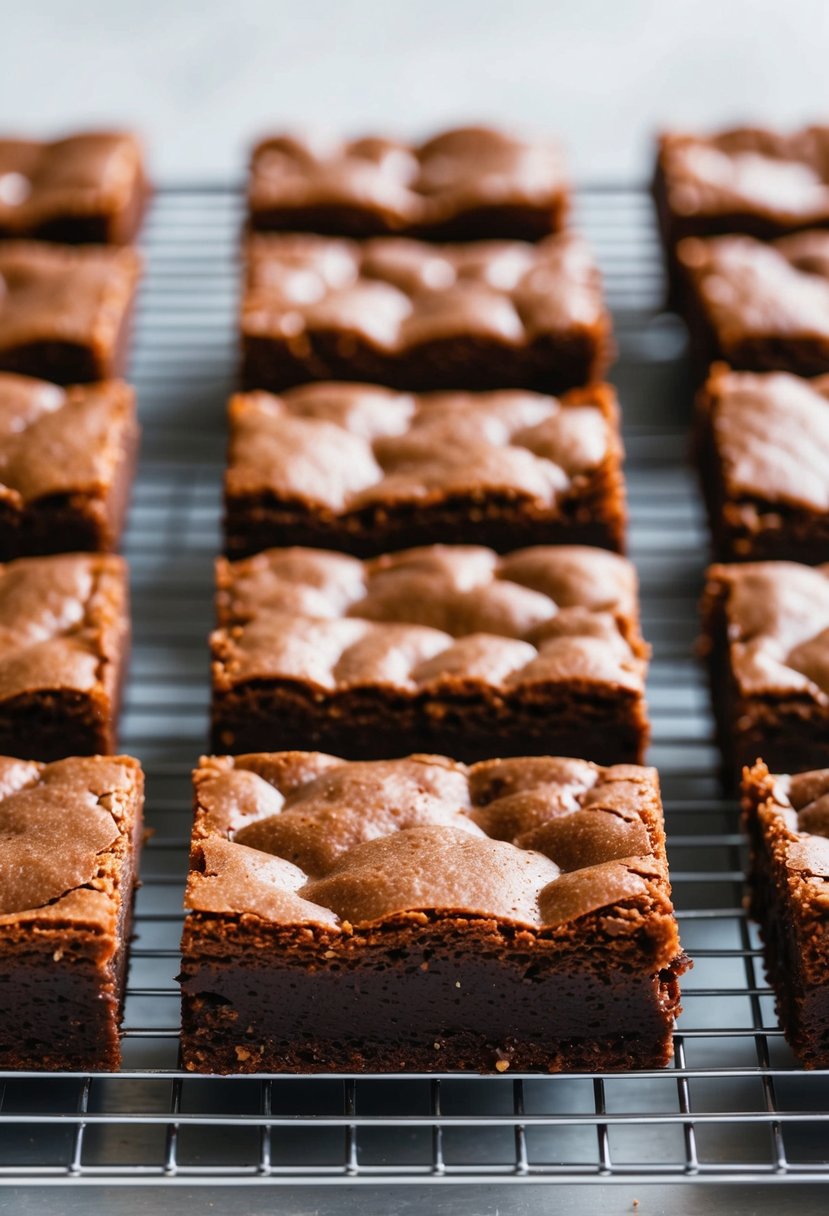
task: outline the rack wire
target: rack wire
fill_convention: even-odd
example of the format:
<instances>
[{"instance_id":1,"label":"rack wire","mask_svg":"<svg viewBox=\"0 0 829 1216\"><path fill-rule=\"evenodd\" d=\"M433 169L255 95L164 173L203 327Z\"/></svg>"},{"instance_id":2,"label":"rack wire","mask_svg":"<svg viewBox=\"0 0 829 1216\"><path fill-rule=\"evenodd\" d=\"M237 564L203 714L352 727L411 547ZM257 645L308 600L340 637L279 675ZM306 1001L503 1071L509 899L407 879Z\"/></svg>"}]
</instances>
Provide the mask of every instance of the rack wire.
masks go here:
<instances>
[{"instance_id":1,"label":"rack wire","mask_svg":"<svg viewBox=\"0 0 829 1216\"><path fill-rule=\"evenodd\" d=\"M621 356L613 372L624 407L633 555L640 573L645 633L655 649L648 692L654 728L650 760L661 769L672 875L684 946L696 961L684 984L684 1011L675 1033L675 1065L663 1071L486 1078L453 1076L199 1078L178 1070L178 943L190 816L189 770L206 741L212 562L218 543L225 400L232 385L241 194L234 188L164 190L157 196L144 236L147 270L139 307L132 377L138 387L144 442L126 544L133 580L135 651L122 728L122 747L142 758L148 775L148 820L154 831L144 854L125 1015L123 1071L105 1075L9 1073L0 1078L0 1182L65 1185L120 1182L182 1184L567 1182L828 1181L829 1074L803 1072L792 1059L776 1023L754 929L741 910L743 853L735 802L720 792L706 689L692 654L706 537L693 477L684 460L688 414L688 379L682 326L660 310L662 278L649 200L640 189L607 187L580 192L577 218L599 255L615 320Z\"/></svg>"}]
</instances>

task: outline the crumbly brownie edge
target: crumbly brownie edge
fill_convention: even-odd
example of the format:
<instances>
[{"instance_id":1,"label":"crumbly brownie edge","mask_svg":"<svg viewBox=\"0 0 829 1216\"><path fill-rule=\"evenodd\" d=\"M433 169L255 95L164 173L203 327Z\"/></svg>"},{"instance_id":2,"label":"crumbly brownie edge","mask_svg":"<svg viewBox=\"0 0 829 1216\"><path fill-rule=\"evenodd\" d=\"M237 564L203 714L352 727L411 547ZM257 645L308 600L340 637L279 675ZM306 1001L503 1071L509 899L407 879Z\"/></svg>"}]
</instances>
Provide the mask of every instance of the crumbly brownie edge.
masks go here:
<instances>
[{"instance_id":1,"label":"crumbly brownie edge","mask_svg":"<svg viewBox=\"0 0 829 1216\"><path fill-rule=\"evenodd\" d=\"M500 1061L519 1071L661 1066L671 1058L673 1018L679 1009L678 977L688 965L677 944L673 915L631 905L630 910L603 909L604 916L634 917L642 932L618 936L603 930L601 913L586 917L577 930L570 926L551 943L530 932L474 918L435 919L420 914L417 926L360 929L348 943L308 930L270 927L255 917L217 917L193 912L186 919L182 945L183 1032L182 1043L184 1066L193 1071L496 1071ZM367 1021L370 1028L355 1035L353 1028Z\"/></svg>"},{"instance_id":2,"label":"crumbly brownie edge","mask_svg":"<svg viewBox=\"0 0 829 1216\"><path fill-rule=\"evenodd\" d=\"M829 1068L829 966L822 984L810 980L804 972L804 951L808 949L811 956L829 957L829 921L819 925L800 916L797 895L801 880L790 872L787 863L789 845L798 839L787 828L774 804L774 782L765 763L759 762L744 770L742 788L743 827L749 839L750 850L747 876L749 887L748 912L760 925L766 974L775 992L775 1008L788 1042L806 1068Z\"/></svg>"}]
</instances>

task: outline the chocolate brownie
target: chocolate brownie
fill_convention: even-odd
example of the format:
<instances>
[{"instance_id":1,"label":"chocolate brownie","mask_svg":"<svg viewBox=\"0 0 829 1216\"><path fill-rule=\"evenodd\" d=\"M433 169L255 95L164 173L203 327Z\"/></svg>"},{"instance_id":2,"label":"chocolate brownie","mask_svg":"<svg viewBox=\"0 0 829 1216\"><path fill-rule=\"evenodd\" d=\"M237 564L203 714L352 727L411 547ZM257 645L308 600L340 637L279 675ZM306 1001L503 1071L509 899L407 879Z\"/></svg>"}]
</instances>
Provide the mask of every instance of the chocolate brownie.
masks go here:
<instances>
[{"instance_id":1,"label":"chocolate brownie","mask_svg":"<svg viewBox=\"0 0 829 1216\"><path fill-rule=\"evenodd\" d=\"M771 776L765 763L760 761L743 775L743 815L750 842L749 884L751 914L761 925L766 971L775 992L777 1013L788 1042L806 1068L829 1068L829 768L790 776Z\"/></svg>"},{"instance_id":2,"label":"chocolate brownie","mask_svg":"<svg viewBox=\"0 0 829 1216\"><path fill-rule=\"evenodd\" d=\"M261 392L235 396L230 404L230 451L225 483L225 551L236 558L276 545L317 545L364 556L435 542L474 543L481 541L502 552L533 544L566 542L624 549L626 514L618 408L613 390L606 384L573 391L558 399L521 391L403 395L377 386L324 382L290 390L281 398Z\"/></svg>"},{"instance_id":3,"label":"chocolate brownie","mask_svg":"<svg viewBox=\"0 0 829 1216\"><path fill-rule=\"evenodd\" d=\"M670 267L678 241L684 238L740 233L769 240L806 228L829 227L829 127L814 126L787 134L767 129L743 127L708 135L668 132L659 138L654 190L659 224Z\"/></svg>"},{"instance_id":4,"label":"chocolate brownie","mask_svg":"<svg viewBox=\"0 0 829 1216\"><path fill-rule=\"evenodd\" d=\"M126 563L113 555L68 554L20 559L0 565L0 753L31 759L52 760L74 755L107 754L114 752L120 693L128 656L130 630Z\"/></svg>"},{"instance_id":5,"label":"chocolate brownie","mask_svg":"<svg viewBox=\"0 0 829 1216\"><path fill-rule=\"evenodd\" d=\"M792 772L829 763L829 566L809 567L784 560L709 567L702 606L703 624L702 648L709 661L715 713L727 767L734 772L762 757L774 772Z\"/></svg>"},{"instance_id":6,"label":"chocolate brownie","mask_svg":"<svg viewBox=\"0 0 829 1216\"><path fill-rule=\"evenodd\" d=\"M678 245L678 262L688 281L688 321L695 362L706 369L712 359L721 358L738 370L781 371L807 376L829 373L829 231L805 231L768 244L743 235L704 239L688 238Z\"/></svg>"},{"instance_id":7,"label":"chocolate brownie","mask_svg":"<svg viewBox=\"0 0 829 1216\"><path fill-rule=\"evenodd\" d=\"M408 235L422 239L459 240L490 238L536 240L563 228L569 204L569 192L561 149L551 141L529 142L490 128L472 127L446 131L418 146L380 137L326 144L284 134L263 140L253 151L248 194L250 225L257 230L292 230L353 237Z\"/></svg>"},{"instance_id":8,"label":"chocolate brownie","mask_svg":"<svg viewBox=\"0 0 829 1216\"><path fill-rule=\"evenodd\" d=\"M88 132L49 142L0 137L0 237L27 237L68 243L127 244L137 236L148 194L140 142L130 133Z\"/></svg>"},{"instance_id":9,"label":"chocolate brownie","mask_svg":"<svg viewBox=\"0 0 829 1216\"><path fill-rule=\"evenodd\" d=\"M714 366L697 402L697 444L702 482L709 510L715 553L723 560L789 559L810 564L829 561L829 375L809 381L783 373L733 372L723 363Z\"/></svg>"},{"instance_id":10,"label":"chocolate brownie","mask_svg":"<svg viewBox=\"0 0 829 1216\"><path fill-rule=\"evenodd\" d=\"M98 246L73 247L28 241L0 241L0 370L41 377L64 385L110 378L121 373L126 360L132 308L142 263L137 253L129 248L115 249Z\"/></svg>"},{"instance_id":11,"label":"chocolate brownie","mask_svg":"<svg viewBox=\"0 0 829 1216\"><path fill-rule=\"evenodd\" d=\"M119 1023L124 992L132 906L142 834L143 776L138 762L128 756L69 758L48 765L2 756L0 765L0 1069L116 1070L120 1063Z\"/></svg>"},{"instance_id":12,"label":"chocolate brownie","mask_svg":"<svg viewBox=\"0 0 829 1216\"><path fill-rule=\"evenodd\" d=\"M292 752L203 759L195 777L195 815L182 947L182 1055L185 1069L206 1072L520 1071L605 1070L662 1067L672 1056L672 1025L679 1003L678 977L686 969L672 908L658 780L655 770L545 757L487 761L469 768L441 756L420 755L392 761L347 763L328 754Z\"/></svg>"},{"instance_id":13,"label":"chocolate brownie","mask_svg":"<svg viewBox=\"0 0 829 1216\"><path fill-rule=\"evenodd\" d=\"M457 245L432 245L403 238L378 238L361 243L317 236L256 234L246 244L246 281L242 304L242 370L244 387L278 391L316 379L366 381L410 390L527 388L555 393L600 379L609 364L611 328L598 270L585 241L568 231L536 243L494 241Z\"/></svg>"},{"instance_id":14,"label":"chocolate brownie","mask_svg":"<svg viewBox=\"0 0 829 1216\"><path fill-rule=\"evenodd\" d=\"M51 383L0 372L0 559L79 550L109 551L117 547L125 515L137 452L138 436L133 389L119 380L63 389Z\"/></svg>"},{"instance_id":15,"label":"chocolate brownie","mask_svg":"<svg viewBox=\"0 0 829 1216\"><path fill-rule=\"evenodd\" d=\"M354 759L384 758L441 748L470 763L490 756L559 753L592 757L601 763L640 761L649 738L644 689L648 650L639 633L636 573L629 561L608 551L575 546L533 547L500 557L487 548L435 545L363 561L333 552L301 548L269 550L234 564L220 558L217 567L219 628L213 635L213 749L240 752L313 746Z\"/></svg>"}]
</instances>

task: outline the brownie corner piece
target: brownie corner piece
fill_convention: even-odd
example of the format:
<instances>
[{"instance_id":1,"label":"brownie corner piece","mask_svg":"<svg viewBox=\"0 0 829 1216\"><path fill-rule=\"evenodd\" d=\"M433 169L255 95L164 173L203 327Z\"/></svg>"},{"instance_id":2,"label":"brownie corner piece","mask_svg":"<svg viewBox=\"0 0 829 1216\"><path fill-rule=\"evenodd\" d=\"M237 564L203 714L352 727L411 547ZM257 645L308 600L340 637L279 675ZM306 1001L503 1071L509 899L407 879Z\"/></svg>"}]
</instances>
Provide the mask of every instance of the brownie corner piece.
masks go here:
<instances>
[{"instance_id":1,"label":"brownie corner piece","mask_svg":"<svg viewBox=\"0 0 829 1216\"><path fill-rule=\"evenodd\" d=\"M750 842L749 875L750 913L760 924L766 972L774 990L777 1013L788 1043L806 1068L829 1068L829 818L826 799L829 794L829 768L790 775L772 775L762 760L744 771L742 788L743 820Z\"/></svg>"},{"instance_id":2,"label":"brownie corner piece","mask_svg":"<svg viewBox=\"0 0 829 1216\"><path fill-rule=\"evenodd\" d=\"M67 385L110 379L124 372L134 301L142 266L140 255L131 247L73 246L26 240L0 241L0 281L5 289L0 294L0 369Z\"/></svg>"},{"instance_id":3,"label":"brownie corner piece","mask_svg":"<svg viewBox=\"0 0 829 1216\"><path fill-rule=\"evenodd\" d=\"M500 556L483 546L433 545L362 561L336 552L303 548L267 550L241 562L217 562L219 624L211 639L213 662L212 735L214 750L234 753L311 746L356 760L398 756L411 752L448 752L469 763L489 756L556 753L587 756L601 763L640 762L650 735L644 688L649 650L640 634L636 572L631 563L614 552L582 546L537 546Z\"/></svg>"},{"instance_id":4,"label":"brownie corner piece","mask_svg":"<svg viewBox=\"0 0 829 1216\"><path fill-rule=\"evenodd\" d=\"M189 1071L218 1073L415 1071L546 1072L660 1067L671 1059L673 1019L679 1007L679 977L687 966L672 909L658 781L653 770L627 766L603 769L589 762L545 756L486 761L469 768L443 756L416 755L391 761L348 763L328 754L291 752L205 758L195 776L195 812L182 947L182 1059Z\"/></svg>"},{"instance_id":5,"label":"brownie corner piece","mask_svg":"<svg viewBox=\"0 0 829 1216\"><path fill-rule=\"evenodd\" d=\"M117 548L123 525L135 466L139 437L133 389L121 380L62 388L46 381L0 372L0 560L65 552L106 552Z\"/></svg>"},{"instance_id":6,"label":"brownie corner piece","mask_svg":"<svg viewBox=\"0 0 829 1216\"><path fill-rule=\"evenodd\" d=\"M715 364L697 398L697 454L716 556L723 561L786 559L813 565L829 561L829 376L807 379L784 372L758 373L735 371L724 364Z\"/></svg>"},{"instance_id":7,"label":"brownie corner piece","mask_svg":"<svg viewBox=\"0 0 829 1216\"><path fill-rule=\"evenodd\" d=\"M112 554L74 554L21 558L0 566L0 753L41 760L114 753L122 684L129 656L130 630L128 576L125 560Z\"/></svg>"},{"instance_id":8,"label":"brownie corner piece","mask_svg":"<svg viewBox=\"0 0 829 1216\"><path fill-rule=\"evenodd\" d=\"M550 140L526 140L491 127L465 127L443 131L418 146L378 136L327 144L282 133L260 140L252 152L248 189L249 222L253 231L307 231L328 235L361 238L386 235L404 235L433 240L509 239L534 241L563 228L569 205L569 188L560 145Z\"/></svg>"},{"instance_id":9,"label":"brownie corner piece","mask_svg":"<svg viewBox=\"0 0 829 1216\"><path fill-rule=\"evenodd\" d=\"M71 244L103 244L126 245L136 238L150 193L145 170L143 149L138 138L130 132L87 131L50 141L0 138L0 238L31 238Z\"/></svg>"},{"instance_id":10,"label":"brownie corner piece","mask_svg":"<svg viewBox=\"0 0 829 1216\"><path fill-rule=\"evenodd\" d=\"M567 230L536 243L493 241L434 245L404 238L384 237L359 242L301 234L253 233L246 245L246 278L241 307L243 388L278 391L316 380L366 381L409 391L517 389L556 393L602 379L613 353L612 328L597 264L585 240Z\"/></svg>"},{"instance_id":11,"label":"brownie corner piece","mask_svg":"<svg viewBox=\"0 0 829 1216\"><path fill-rule=\"evenodd\" d=\"M708 663L714 710L727 773L734 775L761 756L774 772L790 772L817 767L829 761L829 566L812 567L788 561L713 564L708 570L701 604L702 626L701 650Z\"/></svg>"},{"instance_id":12,"label":"brownie corner piece","mask_svg":"<svg viewBox=\"0 0 829 1216\"><path fill-rule=\"evenodd\" d=\"M526 391L452 392L412 395L369 384L322 382L288 390L278 397L261 391L235 395L229 406L230 442L224 487L225 551L237 559L276 546L311 545L366 557L431 543L475 544L482 538L500 553L536 544L565 543L592 544L624 552L627 517L618 406L612 386L601 383L569 391L558 398Z\"/></svg>"},{"instance_id":13,"label":"brownie corner piece","mask_svg":"<svg viewBox=\"0 0 829 1216\"><path fill-rule=\"evenodd\" d=\"M133 897L142 837L143 775L138 761L126 756L68 758L48 764L0 756L0 987L0 1069L24 1070L113 1071L120 1066L119 1025L124 996Z\"/></svg>"}]
</instances>

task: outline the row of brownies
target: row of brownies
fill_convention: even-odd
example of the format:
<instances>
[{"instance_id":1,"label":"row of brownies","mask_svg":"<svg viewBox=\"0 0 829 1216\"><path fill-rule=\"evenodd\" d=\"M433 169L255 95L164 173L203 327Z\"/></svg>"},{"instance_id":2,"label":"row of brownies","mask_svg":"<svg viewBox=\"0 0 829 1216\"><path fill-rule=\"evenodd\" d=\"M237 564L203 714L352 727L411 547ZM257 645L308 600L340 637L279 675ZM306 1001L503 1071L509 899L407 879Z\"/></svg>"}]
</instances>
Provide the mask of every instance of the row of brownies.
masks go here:
<instances>
[{"instance_id":1,"label":"row of brownies","mask_svg":"<svg viewBox=\"0 0 829 1216\"><path fill-rule=\"evenodd\" d=\"M466 129L415 148L374 139L324 151L292 139L267 140L254 154L241 340L245 392L232 401L225 560L219 561L219 627L214 636L213 748L223 754L200 765L183 952L183 1063L204 1071L648 1067L668 1060L683 957L671 908L658 782L641 763L648 734L635 573L624 557L624 491L615 397L599 380L610 355L610 327L596 270L584 243L564 227L568 192L556 150ZM50 764L4 761L0 867L7 1019L0 1019L0 1060L4 1067L116 1067L117 1027L140 818L140 772L133 761L111 759ZM46 761L59 754L112 751L119 676L128 633L124 577L103 578L94 558L71 557L43 574L41 563L9 562L0 587L10 754ZM780 739L817 746L826 699L820 683L820 571L777 564L714 567L706 612L721 722L729 740L782 770L799 767ZM762 918L784 1026L806 1064L826 1062L826 990L820 986L822 776L773 781L758 765L746 793L755 844L754 909ZM123 276L129 250L65 250L11 240L0 247L0 366L65 382L115 373L137 272ZM701 400L700 446L715 520L748 518L743 537L789 517L762 494L782 465L758 448L752 403L811 402L818 384L716 369ZM54 237L59 210L81 215L97 191L77 191L79 151L26 149L0 143L0 233ZM26 406L3 438L9 499L70 512L84 497L80 484L41 491L35 477L66 470L45 441L24 452L29 417L46 430L60 403L105 392L34 387L16 376L1 392ZM105 451L89 483L115 517L129 481L129 437L105 444L90 423L74 459ZM753 470L759 510L745 500L746 469ZM60 840L62 870L55 875L51 841ZM123 154L107 180L125 181ZM102 189L100 159L85 161Z\"/></svg>"},{"instance_id":2,"label":"row of brownies","mask_svg":"<svg viewBox=\"0 0 829 1216\"><path fill-rule=\"evenodd\" d=\"M613 389L601 381L612 351L610 322L597 269L585 241L566 226L568 195L559 150L481 129L462 129L415 147L377 138L321 147L289 137L266 140L253 153L241 323L243 391L230 402L224 557L218 561L218 627L213 635L213 756L196 773L196 808L182 952L182 1063L196 1072L644 1069L668 1062L684 958L672 909L657 775L642 766L649 730L644 691L648 651L640 634L636 572L624 556L626 513L618 407Z\"/></svg>"},{"instance_id":3,"label":"row of brownies","mask_svg":"<svg viewBox=\"0 0 829 1216\"><path fill-rule=\"evenodd\" d=\"M134 889L143 834L143 774L137 760L116 754L118 710L127 667L131 634L127 566L117 552L126 514L139 440L134 391L119 378L129 355L131 318L142 262L130 243L137 237L149 193L140 144L129 134L88 133L49 143L0 138L0 982L0 1069L116 1069L120 1060L119 1021L125 981Z\"/></svg>"},{"instance_id":4,"label":"row of brownies","mask_svg":"<svg viewBox=\"0 0 829 1216\"><path fill-rule=\"evenodd\" d=\"M704 381L697 398L695 445L717 563L709 568L703 602L703 649L709 663L713 701L728 781L743 769L743 812L750 845L750 911L761 924L767 972L775 990L778 1014L790 1043L806 1066L829 1068L829 704L829 454L829 127L815 126L788 134L744 127L706 136L671 133L660 138L654 190L673 303L688 323L694 375Z\"/></svg>"}]
</instances>

